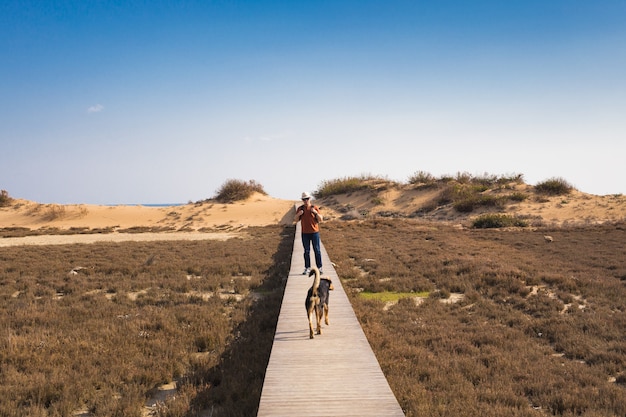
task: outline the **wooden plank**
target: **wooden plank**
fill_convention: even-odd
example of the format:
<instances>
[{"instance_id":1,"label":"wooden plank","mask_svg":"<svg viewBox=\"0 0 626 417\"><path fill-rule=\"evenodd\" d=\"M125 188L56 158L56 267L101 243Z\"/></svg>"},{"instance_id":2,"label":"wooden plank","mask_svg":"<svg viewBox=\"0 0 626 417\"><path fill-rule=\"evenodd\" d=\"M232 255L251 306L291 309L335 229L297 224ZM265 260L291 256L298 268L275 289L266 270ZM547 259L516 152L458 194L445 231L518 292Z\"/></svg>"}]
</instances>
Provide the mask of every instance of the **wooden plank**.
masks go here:
<instances>
[{"instance_id":1,"label":"wooden plank","mask_svg":"<svg viewBox=\"0 0 626 417\"><path fill-rule=\"evenodd\" d=\"M331 278L335 289L330 294L329 312L330 326L322 325L322 334L310 340L305 307L306 294L314 278L303 275L304 265L303 250L300 235L300 224L297 223L291 265L263 387L258 413L259 417L274 416L405 416L388 384L355 315L339 279L324 248L322 254L324 276ZM315 261L311 252L313 265Z\"/></svg>"}]
</instances>

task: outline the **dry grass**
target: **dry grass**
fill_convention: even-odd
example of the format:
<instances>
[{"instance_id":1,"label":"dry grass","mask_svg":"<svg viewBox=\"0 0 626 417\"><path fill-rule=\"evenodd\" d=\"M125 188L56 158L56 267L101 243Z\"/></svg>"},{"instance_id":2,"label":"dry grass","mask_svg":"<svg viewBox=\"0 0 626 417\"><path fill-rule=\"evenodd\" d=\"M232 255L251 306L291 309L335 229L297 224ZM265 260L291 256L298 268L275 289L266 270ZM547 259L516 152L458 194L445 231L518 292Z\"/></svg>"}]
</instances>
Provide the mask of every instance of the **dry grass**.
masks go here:
<instances>
[{"instance_id":1,"label":"dry grass","mask_svg":"<svg viewBox=\"0 0 626 417\"><path fill-rule=\"evenodd\" d=\"M373 189L377 185L384 184L384 187L393 186L396 184L389 180L379 176L375 176L368 174L363 174L359 176L346 177L323 181L317 190L313 193L315 197L319 199L339 194L348 194L355 191Z\"/></svg>"},{"instance_id":2,"label":"dry grass","mask_svg":"<svg viewBox=\"0 0 626 417\"><path fill-rule=\"evenodd\" d=\"M175 380L179 387L178 396L157 408L160 416L197 415L202 409L212 409L214 415L253 415L257 407L272 340L293 241L293 230L276 227L250 228L250 238L224 241L168 242L17 247L3 248L0 252L0 324L0 416L67 416L78 410L87 410L90 416L140 416L147 397L161 384Z\"/></svg>"},{"instance_id":3,"label":"dry grass","mask_svg":"<svg viewBox=\"0 0 626 417\"><path fill-rule=\"evenodd\" d=\"M537 231L462 230L407 220L381 220L361 223L326 222L323 238L327 250L336 264L357 315L393 390L407 416L578 416L609 416L626 415L626 338L626 258L623 245L626 235L624 225ZM407 292L436 291L438 295L417 304L409 297L401 297L395 305L359 296L363 292ZM466 296L457 303L441 303L438 296L458 292ZM547 244L543 236L547 231L555 240Z\"/></svg>"},{"instance_id":4,"label":"dry grass","mask_svg":"<svg viewBox=\"0 0 626 417\"><path fill-rule=\"evenodd\" d=\"M602 417L626 415L626 280L625 225L619 224L580 228L499 230L487 229L465 230L407 219L383 219L364 222L325 222L322 238L387 379L407 416L573 416ZM255 416L280 307L293 241L293 227L248 228L251 238L220 241L104 244L1 248L0 257L0 416L66 416L81 408L92 416L140 416L146 399L161 384L174 380L179 384L176 396L160 404L154 411L159 416L237 416ZM451 294L464 294L457 302L443 303ZM553 236L553 243L547 243L543 235Z\"/></svg>"}]
</instances>

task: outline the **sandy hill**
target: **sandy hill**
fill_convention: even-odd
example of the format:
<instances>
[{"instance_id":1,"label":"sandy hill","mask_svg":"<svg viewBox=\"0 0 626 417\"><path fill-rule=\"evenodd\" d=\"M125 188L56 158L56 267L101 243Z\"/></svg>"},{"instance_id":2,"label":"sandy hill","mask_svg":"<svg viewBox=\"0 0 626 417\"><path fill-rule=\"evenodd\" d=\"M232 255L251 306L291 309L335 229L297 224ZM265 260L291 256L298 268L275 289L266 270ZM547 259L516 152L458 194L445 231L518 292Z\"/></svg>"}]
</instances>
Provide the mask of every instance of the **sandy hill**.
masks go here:
<instances>
[{"instance_id":1,"label":"sandy hill","mask_svg":"<svg viewBox=\"0 0 626 417\"><path fill-rule=\"evenodd\" d=\"M44 204L23 200L14 200L11 206L0 208L0 228L18 228L41 229L45 228L70 229L113 229L118 230L148 228L158 231L201 231L207 229L218 230L237 229L243 227L291 222L292 216L287 216L288 212L293 209L294 202L275 198L257 193L245 201L226 204L213 201L207 201L177 206L153 207L138 205L127 205L111 206L80 204L74 205Z\"/></svg>"},{"instance_id":2,"label":"sandy hill","mask_svg":"<svg viewBox=\"0 0 626 417\"><path fill-rule=\"evenodd\" d=\"M534 225L556 226L626 221L626 196L620 195L597 196L574 190L567 195L549 196L538 194L532 186L524 184L510 184L505 187L493 188L483 191L479 195L505 199L506 203L495 206L479 206L468 212L460 212L453 203L442 201L442 186L425 186L402 185L387 181L372 181L359 191L335 195L315 200L315 204L321 206L327 220L367 218L372 216L393 217L406 217L469 226L473 218L486 212L498 212L525 217ZM250 226L260 226L272 224L291 224L295 201L278 199L257 193L247 200L226 204L210 200L178 206L162 207L132 206L68 205L44 204L16 199L8 206L0 208L0 230L20 229L59 231L101 230L105 232L182 232L235 231ZM509 199L513 194L524 198Z\"/></svg>"},{"instance_id":3,"label":"sandy hill","mask_svg":"<svg viewBox=\"0 0 626 417\"><path fill-rule=\"evenodd\" d=\"M626 220L626 196L620 194L600 196L573 190L567 195L547 195L537 192L532 185L512 183L505 186L491 188L478 194L494 201L500 199L501 203L496 206L489 205L483 206L477 204L470 212L460 212L453 202L440 203L446 187L438 186L423 186L403 185L381 180L370 182L367 188L349 193L332 196L316 201L316 204L328 207L326 218L361 218L369 216L398 217L409 217L469 226L474 218L486 213L500 213L527 218L531 224L547 226L581 225L609 222L620 222Z\"/></svg>"}]
</instances>

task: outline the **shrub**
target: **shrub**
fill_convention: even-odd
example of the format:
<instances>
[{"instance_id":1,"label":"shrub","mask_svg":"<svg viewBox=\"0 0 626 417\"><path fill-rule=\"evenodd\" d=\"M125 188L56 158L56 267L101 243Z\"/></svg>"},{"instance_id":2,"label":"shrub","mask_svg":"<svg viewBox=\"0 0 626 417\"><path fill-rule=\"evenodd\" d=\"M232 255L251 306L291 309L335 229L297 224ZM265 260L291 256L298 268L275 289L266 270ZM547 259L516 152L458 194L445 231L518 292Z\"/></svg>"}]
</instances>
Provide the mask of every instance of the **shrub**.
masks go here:
<instances>
[{"instance_id":1,"label":"shrub","mask_svg":"<svg viewBox=\"0 0 626 417\"><path fill-rule=\"evenodd\" d=\"M554 177L539 183L535 185L535 189L538 193L550 195L565 195L569 193L575 188L564 179L559 177Z\"/></svg>"},{"instance_id":2,"label":"shrub","mask_svg":"<svg viewBox=\"0 0 626 417\"><path fill-rule=\"evenodd\" d=\"M262 185L253 180L247 181L238 180L234 179L230 179L225 182L218 191L215 199L220 202L225 203L232 203L232 202L245 200L251 196L256 192L265 195L267 194Z\"/></svg>"},{"instance_id":3,"label":"shrub","mask_svg":"<svg viewBox=\"0 0 626 417\"><path fill-rule=\"evenodd\" d=\"M412 175L408 178L409 185L410 184L417 185L422 184L429 185L435 183L436 181L435 177L429 173L424 171L417 171Z\"/></svg>"},{"instance_id":4,"label":"shrub","mask_svg":"<svg viewBox=\"0 0 626 417\"><path fill-rule=\"evenodd\" d=\"M456 187L452 184L448 184L441 190L436 198L436 205L444 205L452 203L455 199L455 195L457 194Z\"/></svg>"},{"instance_id":5,"label":"shrub","mask_svg":"<svg viewBox=\"0 0 626 417\"><path fill-rule=\"evenodd\" d=\"M347 177L331 180L326 180L322 182L318 190L313 193L316 198L322 198L334 195L348 193L372 188L368 181L377 180L381 180L381 178L368 175L363 175L359 177Z\"/></svg>"},{"instance_id":6,"label":"shrub","mask_svg":"<svg viewBox=\"0 0 626 417\"><path fill-rule=\"evenodd\" d=\"M50 204L52 205L47 206L43 216L44 219L50 221L60 219L66 216L66 207L62 205L54 204Z\"/></svg>"},{"instance_id":7,"label":"shrub","mask_svg":"<svg viewBox=\"0 0 626 417\"><path fill-rule=\"evenodd\" d=\"M525 201L529 197L528 194L523 193L519 192L512 193L509 197L512 201L519 202Z\"/></svg>"},{"instance_id":8,"label":"shrub","mask_svg":"<svg viewBox=\"0 0 626 417\"><path fill-rule=\"evenodd\" d=\"M491 228L514 227L527 227L528 225L526 221L517 217L501 214L486 214L480 216L473 221L472 226L474 228Z\"/></svg>"},{"instance_id":9,"label":"shrub","mask_svg":"<svg viewBox=\"0 0 626 417\"><path fill-rule=\"evenodd\" d=\"M462 184L466 184L471 183L473 178L471 174L466 172L457 172L455 179L458 183Z\"/></svg>"},{"instance_id":10,"label":"shrub","mask_svg":"<svg viewBox=\"0 0 626 417\"><path fill-rule=\"evenodd\" d=\"M473 211L476 207L480 205L480 201L478 197L474 196L470 196L464 199L454 202L453 206L458 212L465 213L469 213Z\"/></svg>"},{"instance_id":11,"label":"shrub","mask_svg":"<svg viewBox=\"0 0 626 417\"><path fill-rule=\"evenodd\" d=\"M11 198L6 190L0 190L0 207L4 207L8 206L12 203L13 199Z\"/></svg>"}]
</instances>

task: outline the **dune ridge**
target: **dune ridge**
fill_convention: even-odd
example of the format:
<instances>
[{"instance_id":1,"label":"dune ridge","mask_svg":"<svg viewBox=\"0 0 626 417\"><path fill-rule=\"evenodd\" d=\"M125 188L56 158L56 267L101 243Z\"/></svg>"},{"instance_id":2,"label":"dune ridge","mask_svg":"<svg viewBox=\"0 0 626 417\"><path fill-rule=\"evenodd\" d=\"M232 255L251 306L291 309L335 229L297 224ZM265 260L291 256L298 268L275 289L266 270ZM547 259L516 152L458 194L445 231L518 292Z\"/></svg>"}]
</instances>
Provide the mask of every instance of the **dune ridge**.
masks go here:
<instances>
[{"instance_id":1,"label":"dune ridge","mask_svg":"<svg viewBox=\"0 0 626 417\"><path fill-rule=\"evenodd\" d=\"M15 198L10 205L0 208L0 230L20 229L41 231L42 235L59 236L56 240L51 237L30 240L39 244L126 240L200 239L205 238L225 239L249 227L279 224L290 225L293 221L294 205L299 201L279 199L256 192L249 199L232 203L222 203L210 200L182 205L157 207L136 205L109 206L84 204L44 204ZM527 193L530 197L523 201L511 203L497 209L484 208L468 213L460 213L449 204L433 207L428 212L419 212L424 206L430 204L438 191L427 187L400 186L382 182L364 190L331 196L314 201L323 211L326 220L366 219L373 217L415 217L425 221L442 222L468 228L472 219L486 212L499 212L528 218L538 225L555 227L597 224L608 222L622 222L626 220L626 197L620 194L600 196L585 193L575 190L564 196L535 196L532 185L520 184L514 186L514 191ZM489 190L488 193L500 194L503 190ZM28 244L28 239L21 238L20 244ZM11 245L5 236L3 246ZM92 237L79 237L88 232Z\"/></svg>"}]
</instances>

